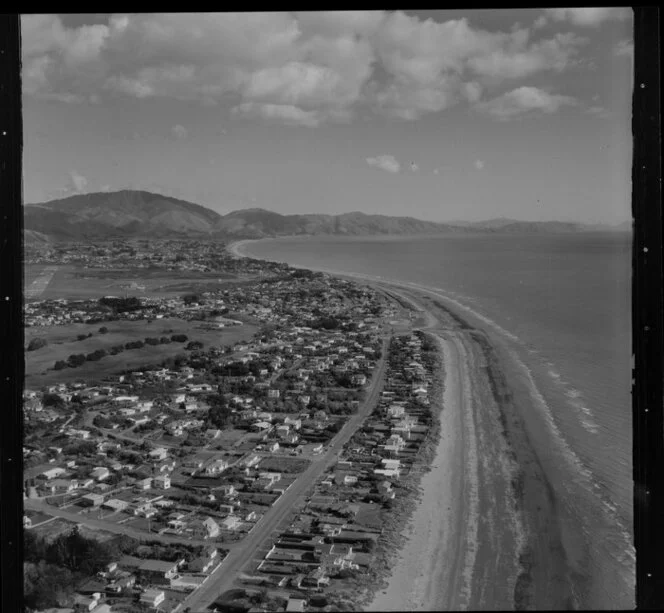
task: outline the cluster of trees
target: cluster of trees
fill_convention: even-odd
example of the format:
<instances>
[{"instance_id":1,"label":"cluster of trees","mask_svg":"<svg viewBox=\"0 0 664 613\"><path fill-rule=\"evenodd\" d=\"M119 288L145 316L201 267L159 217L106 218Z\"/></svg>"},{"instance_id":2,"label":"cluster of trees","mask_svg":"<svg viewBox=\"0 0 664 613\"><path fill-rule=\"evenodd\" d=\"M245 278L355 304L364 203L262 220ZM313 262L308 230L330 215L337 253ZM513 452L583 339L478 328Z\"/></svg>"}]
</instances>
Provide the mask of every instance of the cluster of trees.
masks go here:
<instances>
[{"instance_id":1,"label":"cluster of trees","mask_svg":"<svg viewBox=\"0 0 664 613\"><path fill-rule=\"evenodd\" d=\"M83 537L75 527L68 533L62 534L49 542L29 531L25 532L24 539L24 595L26 607L33 610L39 610L50 607L67 606L72 604L75 585L87 576L91 576L103 569L106 565L119 555L118 546L112 543L104 543Z\"/></svg>"},{"instance_id":2,"label":"cluster of trees","mask_svg":"<svg viewBox=\"0 0 664 613\"><path fill-rule=\"evenodd\" d=\"M92 333L87 333L89 334L78 334L77 336L77 340L80 341L86 340L88 338L92 337Z\"/></svg>"},{"instance_id":3,"label":"cluster of trees","mask_svg":"<svg viewBox=\"0 0 664 613\"><path fill-rule=\"evenodd\" d=\"M87 354L71 354L66 361L62 360L55 361L54 370L61 370L65 368L76 368L81 366L87 361L97 361L109 355L116 355L126 350L138 349L143 348L146 344L150 345L167 344L173 342L185 343L188 339L187 335L183 334L173 334L171 337L163 336L159 338L153 337L147 337L143 340L129 341L123 344L114 345L108 349L98 349ZM194 348L198 348L204 345L197 341L193 341L189 344L195 343ZM90 335L79 335L79 341L81 336L86 339Z\"/></svg>"},{"instance_id":4,"label":"cluster of trees","mask_svg":"<svg viewBox=\"0 0 664 613\"><path fill-rule=\"evenodd\" d=\"M100 305L110 307L114 312L119 313L138 310L142 309L143 307L138 297L128 297L124 298L118 297L103 297L98 300Z\"/></svg>"}]
</instances>

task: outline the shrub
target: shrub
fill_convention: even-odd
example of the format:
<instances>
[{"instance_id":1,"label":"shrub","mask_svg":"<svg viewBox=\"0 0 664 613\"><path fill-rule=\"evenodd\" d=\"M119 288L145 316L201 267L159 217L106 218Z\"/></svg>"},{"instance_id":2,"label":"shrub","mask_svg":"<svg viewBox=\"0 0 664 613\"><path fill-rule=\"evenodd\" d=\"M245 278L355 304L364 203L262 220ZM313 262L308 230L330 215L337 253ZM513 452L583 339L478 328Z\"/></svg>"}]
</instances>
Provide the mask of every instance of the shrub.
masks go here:
<instances>
[{"instance_id":1,"label":"shrub","mask_svg":"<svg viewBox=\"0 0 664 613\"><path fill-rule=\"evenodd\" d=\"M55 370L61 370L68 367L66 362L62 360L59 360L55 362L54 367Z\"/></svg>"},{"instance_id":2,"label":"shrub","mask_svg":"<svg viewBox=\"0 0 664 613\"><path fill-rule=\"evenodd\" d=\"M160 344L167 344L171 343L171 339L170 339L166 336L162 336L159 340Z\"/></svg>"},{"instance_id":3,"label":"shrub","mask_svg":"<svg viewBox=\"0 0 664 613\"><path fill-rule=\"evenodd\" d=\"M99 330L98 330L100 334L104 334L108 333L108 331L107 327L104 326L100 327Z\"/></svg>"},{"instance_id":4,"label":"shrub","mask_svg":"<svg viewBox=\"0 0 664 613\"><path fill-rule=\"evenodd\" d=\"M183 334L173 334L171 337L171 341L178 342L182 343L187 341L188 339L187 335Z\"/></svg>"},{"instance_id":5,"label":"shrub","mask_svg":"<svg viewBox=\"0 0 664 613\"><path fill-rule=\"evenodd\" d=\"M30 341L27 348L27 351L33 351L41 348L47 345L49 345L48 344L47 340L40 338L35 338Z\"/></svg>"},{"instance_id":6,"label":"shrub","mask_svg":"<svg viewBox=\"0 0 664 613\"><path fill-rule=\"evenodd\" d=\"M159 339L155 337L146 337L145 340L145 344L152 345L152 346L157 345L160 343Z\"/></svg>"}]
</instances>

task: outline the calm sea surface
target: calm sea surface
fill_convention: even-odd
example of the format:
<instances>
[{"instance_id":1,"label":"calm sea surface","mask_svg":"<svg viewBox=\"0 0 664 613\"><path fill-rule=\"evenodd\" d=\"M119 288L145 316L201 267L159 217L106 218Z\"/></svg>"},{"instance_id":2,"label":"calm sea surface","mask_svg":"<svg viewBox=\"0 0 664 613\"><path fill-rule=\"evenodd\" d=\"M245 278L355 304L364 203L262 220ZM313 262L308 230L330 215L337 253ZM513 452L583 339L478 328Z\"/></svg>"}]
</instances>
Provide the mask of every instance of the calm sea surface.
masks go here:
<instances>
[{"instance_id":1,"label":"calm sea surface","mask_svg":"<svg viewBox=\"0 0 664 613\"><path fill-rule=\"evenodd\" d=\"M586 478L597 508L585 504L586 513L604 513L607 518L601 533L593 535L593 523L588 523L588 539L612 543L613 551L601 554L616 558L611 578L624 571L625 585L616 587L613 579L603 587L609 602L615 598L629 607L629 577L633 556L620 554L631 546L632 505L631 436L631 234L590 233L569 235L473 235L409 238L297 238L250 242L241 249L247 255L307 267L364 274L434 287L461 306L480 316L495 333L504 337L520 361L527 366L558 436ZM611 594L611 589L620 589L622 595Z\"/></svg>"}]
</instances>

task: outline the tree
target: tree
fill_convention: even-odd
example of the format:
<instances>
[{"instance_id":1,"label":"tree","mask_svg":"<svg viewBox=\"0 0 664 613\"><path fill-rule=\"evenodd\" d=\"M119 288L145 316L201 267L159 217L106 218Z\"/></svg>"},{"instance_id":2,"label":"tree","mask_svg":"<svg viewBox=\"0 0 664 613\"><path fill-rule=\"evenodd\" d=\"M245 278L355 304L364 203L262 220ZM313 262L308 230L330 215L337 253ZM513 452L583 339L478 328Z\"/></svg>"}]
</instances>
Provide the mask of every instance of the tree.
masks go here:
<instances>
[{"instance_id":1,"label":"tree","mask_svg":"<svg viewBox=\"0 0 664 613\"><path fill-rule=\"evenodd\" d=\"M37 350L44 347L48 345L48 341L45 339L39 338L35 338L30 341L27 348L27 351L32 351Z\"/></svg>"},{"instance_id":2,"label":"tree","mask_svg":"<svg viewBox=\"0 0 664 613\"><path fill-rule=\"evenodd\" d=\"M104 334L108 333L108 328L104 326L100 327L99 330L98 330L100 334Z\"/></svg>"},{"instance_id":3,"label":"tree","mask_svg":"<svg viewBox=\"0 0 664 613\"><path fill-rule=\"evenodd\" d=\"M188 339L187 335L183 334L173 334L171 337L171 341L183 343L187 341Z\"/></svg>"},{"instance_id":4,"label":"tree","mask_svg":"<svg viewBox=\"0 0 664 613\"><path fill-rule=\"evenodd\" d=\"M63 398L57 394L53 393L47 393L42 398L42 403L45 407L62 408L65 406L65 402Z\"/></svg>"},{"instance_id":5,"label":"tree","mask_svg":"<svg viewBox=\"0 0 664 613\"><path fill-rule=\"evenodd\" d=\"M202 349L204 345L201 341L190 341L185 347L186 350L193 350Z\"/></svg>"},{"instance_id":6,"label":"tree","mask_svg":"<svg viewBox=\"0 0 664 613\"><path fill-rule=\"evenodd\" d=\"M83 354L73 354L69 356L69 357L67 362L69 366L73 368L78 367L85 363L87 357Z\"/></svg>"},{"instance_id":7,"label":"tree","mask_svg":"<svg viewBox=\"0 0 664 613\"><path fill-rule=\"evenodd\" d=\"M68 367L66 362L62 360L59 360L55 362L54 367L55 370L61 370Z\"/></svg>"}]
</instances>

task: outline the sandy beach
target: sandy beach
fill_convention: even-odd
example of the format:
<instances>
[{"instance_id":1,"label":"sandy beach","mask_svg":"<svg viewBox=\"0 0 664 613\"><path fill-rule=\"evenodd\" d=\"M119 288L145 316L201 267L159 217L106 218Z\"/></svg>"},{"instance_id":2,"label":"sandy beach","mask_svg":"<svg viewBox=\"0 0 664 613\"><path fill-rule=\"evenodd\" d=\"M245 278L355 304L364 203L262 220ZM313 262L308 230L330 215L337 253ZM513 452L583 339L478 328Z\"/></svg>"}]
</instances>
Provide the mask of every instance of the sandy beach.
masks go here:
<instances>
[{"instance_id":1,"label":"sandy beach","mask_svg":"<svg viewBox=\"0 0 664 613\"><path fill-rule=\"evenodd\" d=\"M495 343L486 321L436 288L310 266L312 270L345 277L383 289L411 304L419 319L414 323L439 341L444 363L444 391L440 422L440 437L430 470L420 481L420 499L404 534L405 542L395 557L386 589L377 592L365 610L378 611L573 609L579 606L570 581L570 557L583 555L572 536L574 527L563 524L553 491L532 440L539 426L528 411L530 390L521 390L521 400L517 403L504 373L515 381L516 368L510 364L506 350ZM239 241L229 246L229 251L240 257L247 255L243 246L250 241Z\"/></svg>"}]
</instances>

